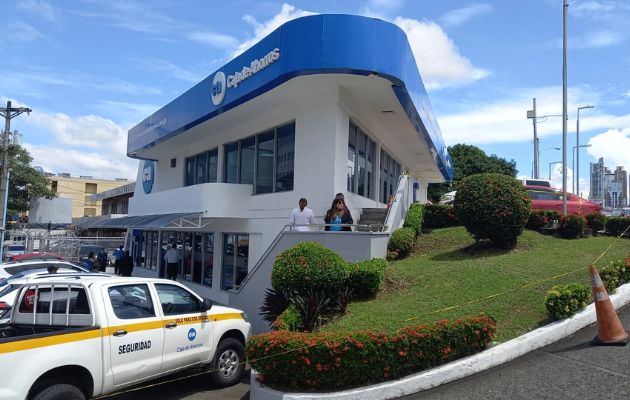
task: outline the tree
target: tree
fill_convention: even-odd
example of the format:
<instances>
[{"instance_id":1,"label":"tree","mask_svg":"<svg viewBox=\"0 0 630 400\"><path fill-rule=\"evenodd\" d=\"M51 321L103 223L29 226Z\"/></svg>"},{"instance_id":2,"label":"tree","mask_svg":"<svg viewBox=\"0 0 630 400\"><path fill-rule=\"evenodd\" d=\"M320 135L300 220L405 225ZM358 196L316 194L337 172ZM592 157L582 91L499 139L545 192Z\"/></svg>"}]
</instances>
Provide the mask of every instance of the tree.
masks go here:
<instances>
[{"instance_id":1,"label":"tree","mask_svg":"<svg viewBox=\"0 0 630 400\"><path fill-rule=\"evenodd\" d=\"M440 196L449 191L456 190L458 182L469 176L482 173L497 173L510 176L515 178L517 173L516 164L514 160L508 161L495 155L487 156L484 151L475 146L462 144L458 144L453 146L448 147L448 152L451 158L453 166L453 185L448 183L430 184L428 188L428 198L433 201L438 201Z\"/></svg>"},{"instance_id":2,"label":"tree","mask_svg":"<svg viewBox=\"0 0 630 400\"><path fill-rule=\"evenodd\" d=\"M16 215L29 210L33 199L40 197L51 199L57 197L57 193L53 192L50 188L50 180L34 168L31 164L32 158L27 150L20 146L10 146L8 151L9 159L9 166L11 170L9 185L9 192L7 212L7 216L12 215Z\"/></svg>"}]
</instances>

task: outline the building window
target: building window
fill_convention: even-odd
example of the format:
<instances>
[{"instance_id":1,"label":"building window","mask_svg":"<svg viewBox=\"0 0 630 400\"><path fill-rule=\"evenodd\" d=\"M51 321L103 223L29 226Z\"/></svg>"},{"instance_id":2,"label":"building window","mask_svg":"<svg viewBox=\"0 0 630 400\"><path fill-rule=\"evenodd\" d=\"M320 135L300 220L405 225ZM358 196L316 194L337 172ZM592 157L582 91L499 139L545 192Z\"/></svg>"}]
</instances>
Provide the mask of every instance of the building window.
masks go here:
<instances>
[{"instance_id":1,"label":"building window","mask_svg":"<svg viewBox=\"0 0 630 400\"><path fill-rule=\"evenodd\" d=\"M97 184L95 183L86 183L85 186L85 193L88 194L96 194L97 192Z\"/></svg>"},{"instance_id":2,"label":"building window","mask_svg":"<svg viewBox=\"0 0 630 400\"><path fill-rule=\"evenodd\" d=\"M51 181L51 191L56 193L58 189L58 181Z\"/></svg>"},{"instance_id":3,"label":"building window","mask_svg":"<svg viewBox=\"0 0 630 400\"><path fill-rule=\"evenodd\" d=\"M239 176L239 183L244 184L253 184L254 180L255 149L255 137L251 137L240 141Z\"/></svg>"},{"instance_id":4,"label":"building window","mask_svg":"<svg viewBox=\"0 0 630 400\"><path fill-rule=\"evenodd\" d=\"M365 197L374 199L375 195L374 190L375 166L374 162L376 143L364 132L351 122L349 129L348 151L347 172L347 190Z\"/></svg>"},{"instance_id":5,"label":"building window","mask_svg":"<svg viewBox=\"0 0 630 400\"><path fill-rule=\"evenodd\" d=\"M202 284L208 286L212 287L213 279L213 269L214 247L214 233L204 233L203 252L203 267Z\"/></svg>"},{"instance_id":6,"label":"building window","mask_svg":"<svg viewBox=\"0 0 630 400\"><path fill-rule=\"evenodd\" d=\"M239 234L227 233L223 235L223 257L222 281L221 288L225 290L237 290L247 275L248 271L249 234Z\"/></svg>"},{"instance_id":7,"label":"building window","mask_svg":"<svg viewBox=\"0 0 630 400\"><path fill-rule=\"evenodd\" d=\"M269 193L273 191L273 181L274 173L273 169L274 159L274 131L271 131L258 135L257 159L256 178L255 193Z\"/></svg>"},{"instance_id":8,"label":"building window","mask_svg":"<svg viewBox=\"0 0 630 400\"><path fill-rule=\"evenodd\" d=\"M224 173L224 179L223 179L225 183L238 183L238 142L225 145Z\"/></svg>"},{"instance_id":9,"label":"building window","mask_svg":"<svg viewBox=\"0 0 630 400\"><path fill-rule=\"evenodd\" d=\"M295 123L291 123L225 146L224 183L254 184L254 194L267 193L293 190L294 170L294 161Z\"/></svg>"},{"instance_id":10,"label":"building window","mask_svg":"<svg viewBox=\"0 0 630 400\"><path fill-rule=\"evenodd\" d=\"M212 149L214 150L207 151L185 159L185 186L188 186L196 184L209 183L213 183L217 182L217 177L218 149Z\"/></svg>"},{"instance_id":11,"label":"building window","mask_svg":"<svg viewBox=\"0 0 630 400\"><path fill-rule=\"evenodd\" d=\"M292 124L286 125L277 129L277 141L276 164L276 181L275 190L276 192L293 190L294 176L294 161L295 125L293 122Z\"/></svg>"}]
</instances>

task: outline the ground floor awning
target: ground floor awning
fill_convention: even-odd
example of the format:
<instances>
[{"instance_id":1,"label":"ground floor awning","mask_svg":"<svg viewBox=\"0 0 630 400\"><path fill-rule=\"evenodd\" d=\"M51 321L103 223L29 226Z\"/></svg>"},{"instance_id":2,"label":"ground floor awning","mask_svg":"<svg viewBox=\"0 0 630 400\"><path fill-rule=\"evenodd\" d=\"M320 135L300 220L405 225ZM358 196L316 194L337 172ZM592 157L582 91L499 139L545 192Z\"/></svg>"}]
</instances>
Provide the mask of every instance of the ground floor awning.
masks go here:
<instances>
[{"instance_id":1,"label":"ground floor awning","mask_svg":"<svg viewBox=\"0 0 630 400\"><path fill-rule=\"evenodd\" d=\"M93 220L85 219L76 225L80 229L126 229L130 228L147 230L166 229L174 229L189 228L196 229L203 228L209 221L203 218L201 213L171 213L167 214L158 214L129 216L114 218L103 218L107 216L95 217Z\"/></svg>"}]
</instances>

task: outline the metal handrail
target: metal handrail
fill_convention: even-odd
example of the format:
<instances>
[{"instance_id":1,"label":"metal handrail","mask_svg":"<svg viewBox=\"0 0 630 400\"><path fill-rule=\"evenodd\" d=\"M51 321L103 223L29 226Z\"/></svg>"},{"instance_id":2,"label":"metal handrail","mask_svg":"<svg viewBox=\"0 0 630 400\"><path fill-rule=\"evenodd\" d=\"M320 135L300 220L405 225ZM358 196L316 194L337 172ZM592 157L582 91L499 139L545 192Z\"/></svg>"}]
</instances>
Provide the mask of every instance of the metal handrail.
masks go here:
<instances>
[{"instance_id":1,"label":"metal handrail","mask_svg":"<svg viewBox=\"0 0 630 400\"><path fill-rule=\"evenodd\" d=\"M390 213L393 208L393 204L400 200L402 196L401 192L399 189L403 179L408 175L404 173L400 175L397 183L395 195L391 205L389 207L384 221L387 222L389 219ZM385 224L385 228L387 231L390 227L386 226Z\"/></svg>"},{"instance_id":2,"label":"metal handrail","mask_svg":"<svg viewBox=\"0 0 630 400\"><path fill-rule=\"evenodd\" d=\"M369 232L358 232L361 233L374 233L383 232L386 226L382 224L318 224L302 225L286 224L267 248L263 255L259 258L257 262L238 287L226 290L229 292L234 293L239 293L245 285L259 268L269 255L269 254L283 235L288 232L311 233L330 233L335 234L339 231L326 231L322 228L327 226L356 227L365 227L369 229ZM300 231L292 229L299 226L308 227L317 227L319 230ZM374 227L378 227L379 230L373 230ZM349 231L355 233L358 231Z\"/></svg>"}]
</instances>

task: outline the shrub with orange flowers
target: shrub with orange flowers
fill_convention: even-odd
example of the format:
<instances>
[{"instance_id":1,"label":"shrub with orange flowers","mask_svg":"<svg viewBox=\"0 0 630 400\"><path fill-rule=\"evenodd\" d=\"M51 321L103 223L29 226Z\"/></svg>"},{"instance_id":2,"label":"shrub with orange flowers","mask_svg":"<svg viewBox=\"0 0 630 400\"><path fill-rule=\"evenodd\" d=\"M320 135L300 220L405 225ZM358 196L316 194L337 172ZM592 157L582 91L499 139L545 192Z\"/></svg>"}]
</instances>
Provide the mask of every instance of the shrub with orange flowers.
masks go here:
<instances>
[{"instance_id":1,"label":"shrub with orange flowers","mask_svg":"<svg viewBox=\"0 0 630 400\"><path fill-rule=\"evenodd\" d=\"M399 378L473 354L486 348L496 335L496 321L490 316L465 317L454 321L440 321L431 325L422 325L403 328L393 333L367 331L326 333L300 333L284 331L275 331L251 337L247 345L248 362L259 375L260 380L269 387L287 391L307 391L336 390L368 385Z\"/></svg>"}]
</instances>

